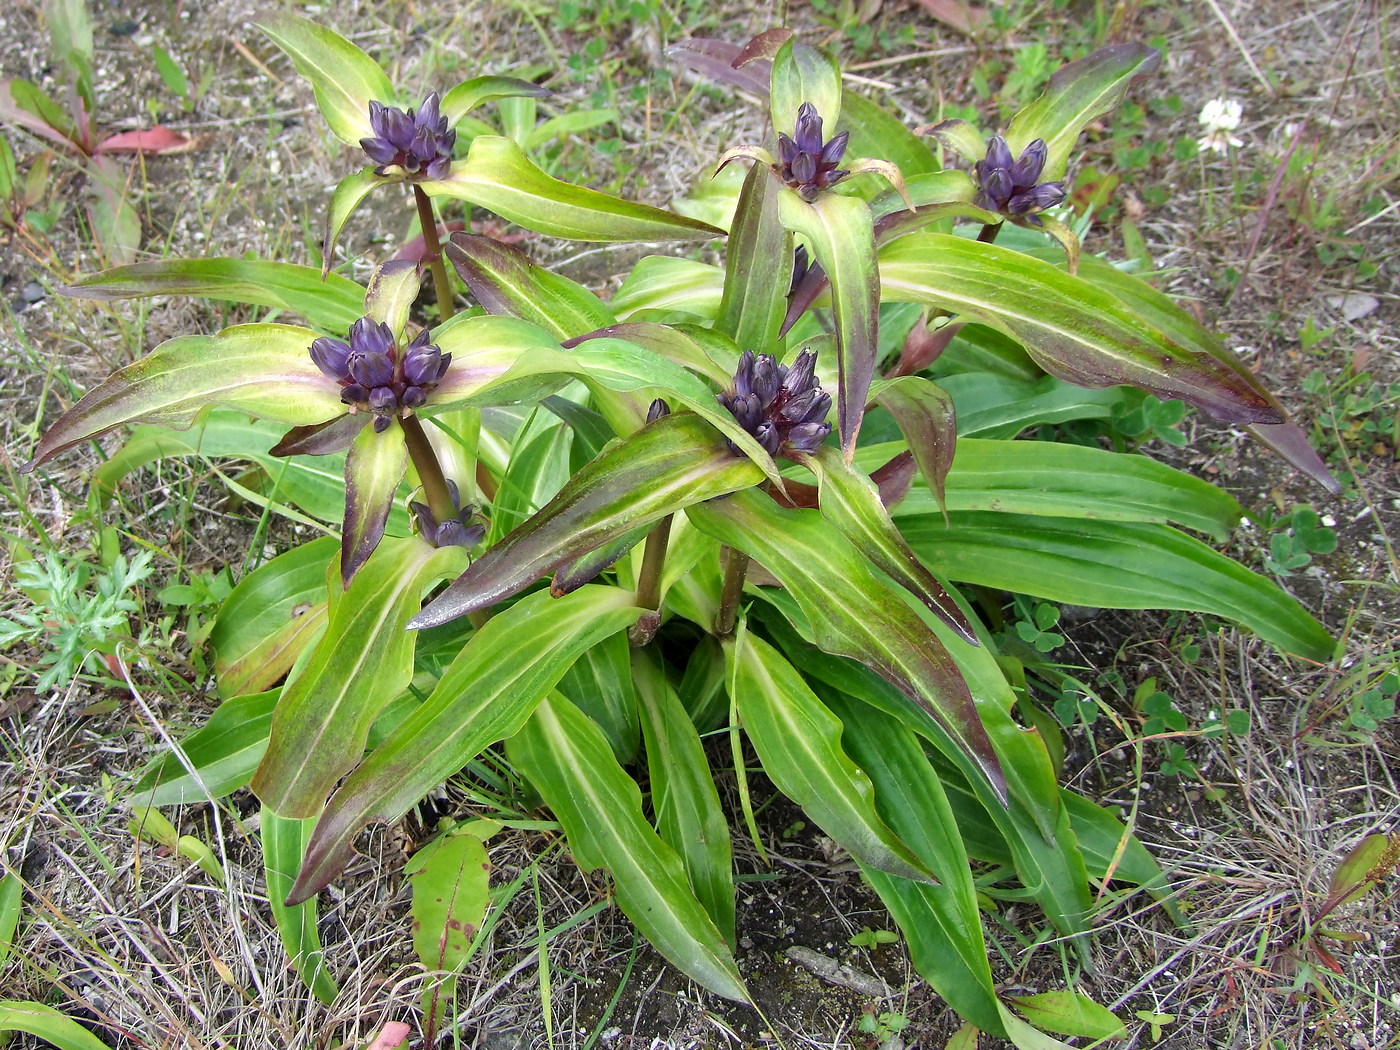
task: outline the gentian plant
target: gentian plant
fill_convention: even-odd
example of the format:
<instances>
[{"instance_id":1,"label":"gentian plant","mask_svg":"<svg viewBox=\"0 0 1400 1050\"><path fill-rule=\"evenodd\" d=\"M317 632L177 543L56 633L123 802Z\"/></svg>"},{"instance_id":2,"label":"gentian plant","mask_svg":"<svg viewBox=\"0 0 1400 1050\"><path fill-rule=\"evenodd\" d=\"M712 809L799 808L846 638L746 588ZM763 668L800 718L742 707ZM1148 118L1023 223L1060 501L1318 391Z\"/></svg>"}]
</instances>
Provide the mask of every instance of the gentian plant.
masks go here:
<instances>
[{"instance_id":1,"label":"gentian plant","mask_svg":"<svg viewBox=\"0 0 1400 1050\"><path fill-rule=\"evenodd\" d=\"M425 235L443 202L466 201L538 233L589 240L724 239L724 265L670 256L643 257L608 302L499 241L463 232L376 272L367 289L310 267L229 259L146 264L90 275L69 291L98 299L182 292L293 309L310 325L254 324L172 339L102 383L48 428L29 467L129 423L193 429L188 438L144 426L101 469L104 486L157 454L235 453L266 468L268 506L337 523L340 537L295 547L243 578L212 633L218 712L135 789L142 806L206 799L250 785L260 802L270 891L293 963L323 999L337 994L315 933L315 894L339 876L366 824L394 821L485 749L498 744L555 816L579 865L611 873L618 904L661 954L710 992L744 1002L748 995L735 962L731 835L700 734L726 728L741 778L746 739L771 780L852 856L901 927L918 970L970 1024L1028 1047L1053 1045L997 996L977 896L1033 898L1073 951L1082 953L1097 908L1146 891L1172 912L1168 883L1144 847L1107 811L1061 786L1014 656L1002 652L959 584L1090 606L1200 610L1238 623L1289 654L1326 661L1334 641L1291 597L1190 534L1223 539L1243 516L1235 499L1210 484L1131 452L1012 438L1031 427L1107 417L1152 393L1249 429L1326 487L1335 484L1276 401L1209 331L1145 282L1079 250L1070 229L1051 217L1077 136L1158 61L1152 48L1118 44L1065 67L1001 135L945 124L922 136L844 86L833 59L781 30L743 46L696 40L676 48L677 60L768 97L777 152L746 144L716 161L751 160L725 229L553 180L508 139L479 134L455 157L452 127L475 103L535 86L481 77L402 111L380 67L335 33L288 15L264 27L311 80L331 129L370 160L332 195L327 245L371 189L407 183ZM922 319L947 335L911 362L908 336ZM1117 1023L1102 1008L1076 998L1086 1035ZM436 311L414 311L424 270L435 274ZM974 887L970 859L996 866L1000 879ZM429 1045L443 1008L436 995L424 1005ZM1005 223L1023 226L1013 244L991 243Z\"/></svg>"}]
</instances>

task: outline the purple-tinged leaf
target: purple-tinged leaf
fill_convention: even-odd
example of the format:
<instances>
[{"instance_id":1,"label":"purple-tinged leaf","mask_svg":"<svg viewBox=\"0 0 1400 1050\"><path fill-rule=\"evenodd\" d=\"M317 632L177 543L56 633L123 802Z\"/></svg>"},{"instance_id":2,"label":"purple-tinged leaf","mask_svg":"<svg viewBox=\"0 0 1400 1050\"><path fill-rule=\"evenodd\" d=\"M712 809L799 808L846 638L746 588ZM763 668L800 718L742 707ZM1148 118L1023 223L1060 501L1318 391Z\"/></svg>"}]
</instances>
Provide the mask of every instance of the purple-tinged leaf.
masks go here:
<instances>
[{"instance_id":1,"label":"purple-tinged leaf","mask_svg":"<svg viewBox=\"0 0 1400 1050\"><path fill-rule=\"evenodd\" d=\"M715 82L727 84L764 100L768 98L771 74L771 62L763 58L746 57L748 49L727 41L703 38L692 38L669 45L664 52L666 57ZM782 33L780 29L768 33Z\"/></svg>"},{"instance_id":2,"label":"purple-tinged leaf","mask_svg":"<svg viewBox=\"0 0 1400 1050\"><path fill-rule=\"evenodd\" d=\"M480 557L410 623L413 628L430 627L497 603L596 549L647 526L691 504L760 483L764 473L748 459L733 455L711 426L692 414L678 413L660 418L611 447L576 474L549 504Z\"/></svg>"},{"instance_id":3,"label":"purple-tinged leaf","mask_svg":"<svg viewBox=\"0 0 1400 1050\"><path fill-rule=\"evenodd\" d=\"M625 533L616 539L582 556L573 562L560 568L553 576L550 586L550 593L557 597L570 593L591 582L603 572L616 563L634 547L648 536L655 526L648 525Z\"/></svg>"},{"instance_id":4,"label":"purple-tinged leaf","mask_svg":"<svg viewBox=\"0 0 1400 1050\"><path fill-rule=\"evenodd\" d=\"M348 450L362 429L371 422L372 416L366 413L345 413L324 423L294 427L274 446L269 450L269 454L280 457L299 455L328 455Z\"/></svg>"},{"instance_id":5,"label":"purple-tinged leaf","mask_svg":"<svg viewBox=\"0 0 1400 1050\"><path fill-rule=\"evenodd\" d=\"M1127 383L1166 399L1182 399L1227 423L1279 423L1283 415L1255 385L1209 354L1178 345L1110 294L1039 259L998 246L945 235L920 232L899 239L881 250L880 273L886 300L923 302L985 324L1019 342L1042 369L1066 381L1091 388Z\"/></svg>"},{"instance_id":6,"label":"purple-tinged leaf","mask_svg":"<svg viewBox=\"0 0 1400 1050\"><path fill-rule=\"evenodd\" d=\"M498 136L481 136L473 139L466 160L455 163L447 179L418 183L428 195L452 197L488 209L510 221L537 232L575 240L609 242L618 241L703 240L723 236L723 231L697 220L556 180L537 167L512 140Z\"/></svg>"},{"instance_id":7,"label":"purple-tinged leaf","mask_svg":"<svg viewBox=\"0 0 1400 1050\"><path fill-rule=\"evenodd\" d=\"M949 596L941 582L933 576L909 547L891 520L874 483L862 473L849 466L835 450L827 448L812 456L802 456L799 460L817 475L820 483L819 510L824 518L860 550L871 562L921 601L924 605L970 644L979 644L976 635L963 613Z\"/></svg>"},{"instance_id":8,"label":"purple-tinged leaf","mask_svg":"<svg viewBox=\"0 0 1400 1050\"><path fill-rule=\"evenodd\" d=\"M325 378L306 353L315 332L285 325L258 324L235 326L213 336L193 335L168 340L142 359L118 371L94 389L47 430L36 448L34 459L22 469L28 471L66 450L130 422L155 423L175 429L187 429L201 411L213 404L227 405L260 417L292 425L318 423L344 413L337 386Z\"/></svg>"},{"instance_id":9,"label":"purple-tinged leaf","mask_svg":"<svg viewBox=\"0 0 1400 1050\"><path fill-rule=\"evenodd\" d=\"M361 759L371 723L382 707L405 689L412 676L415 636L404 629L427 587L459 570L468 559L465 550L455 547L434 548L415 537L386 541L345 590L331 585L327 629L304 668L284 688L275 713L267 751L253 779L251 788L268 808L284 817L301 819L318 816L337 781Z\"/></svg>"},{"instance_id":10,"label":"purple-tinged leaf","mask_svg":"<svg viewBox=\"0 0 1400 1050\"><path fill-rule=\"evenodd\" d=\"M1107 46L1062 67L1052 76L1043 93L1014 117L1006 131L1006 142L1013 156L1019 157L1028 145L1039 138L1047 145L1047 158L1040 176L1040 182L1055 182L1064 177L1071 154L1081 132L1094 119L1120 104L1134 78L1155 72L1163 56L1157 49L1140 43L1126 43Z\"/></svg>"},{"instance_id":11,"label":"purple-tinged leaf","mask_svg":"<svg viewBox=\"0 0 1400 1050\"><path fill-rule=\"evenodd\" d=\"M431 694L351 773L330 800L307 849L306 859L288 900L305 900L326 886L349 862L357 833L368 823L396 821L438 783L458 770L489 745L516 733L548 691L554 687L577 655L612 634L630 627L640 613L632 593L617 588L587 587L557 600L540 591L497 613L472 636L446 670Z\"/></svg>"},{"instance_id":12,"label":"purple-tinged leaf","mask_svg":"<svg viewBox=\"0 0 1400 1050\"><path fill-rule=\"evenodd\" d=\"M899 426L927 485L941 507L944 501L945 480L953 462L957 444L957 430L953 401L947 393L931 381L916 376L906 376L879 383L875 397L876 402L889 411Z\"/></svg>"},{"instance_id":13,"label":"purple-tinged leaf","mask_svg":"<svg viewBox=\"0 0 1400 1050\"><path fill-rule=\"evenodd\" d=\"M489 313L518 317L538 325L561 339L568 339L611 324L616 320L605 304L584 286L536 265L523 251L492 238L457 232L443 251L475 298Z\"/></svg>"},{"instance_id":14,"label":"purple-tinged leaf","mask_svg":"<svg viewBox=\"0 0 1400 1050\"><path fill-rule=\"evenodd\" d=\"M868 205L858 198L826 193L810 204L789 189L779 194L779 212L783 225L806 238L816 261L831 280L837 339L839 384L836 400L840 441L848 459L853 453L873 376L878 348L877 331L880 296L879 271L876 264L871 214Z\"/></svg>"},{"instance_id":15,"label":"purple-tinged leaf","mask_svg":"<svg viewBox=\"0 0 1400 1050\"><path fill-rule=\"evenodd\" d=\"M1080 276L1092 284L1111 293L1180 345L1209 354L1230 368L1283 415L1285 411L1231 349L1166 295L1145 282L1095 257L1087 256L1082 259ZM1284 422L1247 425L1246 430L1262 443L1335 495L1341 492L1340 484L1310 444L1304 431L1285 417Z\"/></svg>"},{"instance_id":16,"label":"purple-tinged leaf","mask_svg":"<svg viewBox=\"0 0 1400 1050\"><path fill-rule=\"evenodd\" d=\"M893 508L901 502L908 493L918 470L912 453L903 450L870 473L869 478L875 485L882 505L887 509ZM819 487L785 478L785 492L770 492L774 499L780 506L790 509L816 509L819 505Z\"/></svg>"},{"instance_id":17,"label":"purple-tinged leaf","mask_svg":"<svg viewBox=\"0 0 1400 1050\"><path fill-rule=\"evenodd\" d=\"M233 258L202 258L136 263L86 275L58 290L71 297L103 301L173 295L207 298L294 311L316 327L342 335L363 313L364 288L336 273L323 278L315 268L295 264Z\"/></svg>"},{"instance_id":18,"label":"purple-tinged leaf","mask_svg":"<svg viewBox=\"0 0 1400 1050\"><path fill-rule=\"evenodd\" d=\"M763 492L748 490L687 508L687 517L698 529L755 559L777 578L798 603L811 624L818 645L828 653L852 657L886 678L935 720L978 768L997 797L1006 801L1006 781L966 684L947 650L919 615L875 575L864 555L817 512L784 510Z\"/></svg>"},{"instance_id":19,"label":"purple-tinged leaf","mask_svg":"<svg viewBox=\"0 0 1400 1050\"><path fill-rule=\"evenodd\" d=\"M352 443L345 462L346 496L342 541L341 566L342 585L349 587L352 579L373 553L382 538L398 486L406 471L409 459L403 431L398 425L392 425L382 433L377 433L372 425L364 427Z\"/></svg>"}]
</instances>

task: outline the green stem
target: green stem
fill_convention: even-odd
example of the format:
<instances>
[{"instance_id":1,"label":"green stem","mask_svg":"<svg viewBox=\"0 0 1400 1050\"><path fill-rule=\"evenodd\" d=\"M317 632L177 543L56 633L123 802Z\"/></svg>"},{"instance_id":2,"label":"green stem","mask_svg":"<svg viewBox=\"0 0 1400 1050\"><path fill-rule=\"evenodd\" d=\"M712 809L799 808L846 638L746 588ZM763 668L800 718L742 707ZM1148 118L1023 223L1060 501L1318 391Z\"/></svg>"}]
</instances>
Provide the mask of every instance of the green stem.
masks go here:
<instances>
[{"instance_id":1,"label":"green stem","mask_svg":"<svg viewBox=\"0 0 1400 1050\"><path fill-rule=\"evenodd\" d=\"M716 616L715 627L715 634L722 638L733 633L737 620L738 605L742 594L747 568L750 560L749 556L733 548L726 548L727 555L719 610Z\"/></svg>"},{"instance_id":2,"label":"green stem","mask_svg":"<svg viewBox=\"0 0 1400 1050\"><path fill-rule=\"evenodd\" d=\"M454 504L440 464L419 419L412 414L400 419L408 451L423 490L425 500L436 519L440 522L456 516L458 509Z\"/></svg>"},{"instance_id":3,"label":"green stem","mask_svg":"<svg viewBox=\"0 0 1400 1050\"><path fill-rule=\"evenodd\" d=\"M649 644L660 622L659 615L647 615L659 611L660 597L660 584L673 517L669 515L660 521L647 537L637 584L637 606L647 611L629 633L629 639L634 648Z\"/></svg>"},{"instance_id":4,"label":"green stem","mask_svg":"<svg viewBox=\"0 0 1400 1050\"><path fill-rule=\"evenodd\" d=\"M437 235L437 222L431 200L419 185L414 185L413 190L426 251L440 313L440 321L446 321L455 314L451 289L442 255L441 245Z\"/></svg>"},{"instance_id":5,"label":"green stem","mask_svg":"<svg viewBox=\"0 0 1400 1050\"><path fill-rule=\"evenodd\" d=\"M980 242L989 244L994 243L1003 224L1002 222L984 224L976 239Z\"/></svg>"}]
</instances>

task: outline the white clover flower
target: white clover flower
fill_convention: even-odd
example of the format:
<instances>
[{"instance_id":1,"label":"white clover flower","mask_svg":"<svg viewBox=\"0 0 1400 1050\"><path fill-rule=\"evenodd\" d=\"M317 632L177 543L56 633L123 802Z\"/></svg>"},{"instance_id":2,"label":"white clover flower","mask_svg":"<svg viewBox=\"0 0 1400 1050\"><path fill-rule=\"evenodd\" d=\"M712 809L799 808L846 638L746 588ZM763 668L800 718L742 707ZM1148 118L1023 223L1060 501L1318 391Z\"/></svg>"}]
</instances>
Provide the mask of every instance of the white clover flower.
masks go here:
<instances>
[{"instance_id":1,"label":"white clover flower","mask_svg":"<svg viewBox=\"0 0 1400 1050\"><path fill-rule=\"evenodd\" d=\"M1240 147L1244 142L1231 134L1240 124L1243 110L1240 101L1218 98L1209 100L1201 109L1198 119L1199 123L1206 129L1206 134L1198 140L1199 149L1224 152L1230 147Z\"/></svg>"}]
</instances>

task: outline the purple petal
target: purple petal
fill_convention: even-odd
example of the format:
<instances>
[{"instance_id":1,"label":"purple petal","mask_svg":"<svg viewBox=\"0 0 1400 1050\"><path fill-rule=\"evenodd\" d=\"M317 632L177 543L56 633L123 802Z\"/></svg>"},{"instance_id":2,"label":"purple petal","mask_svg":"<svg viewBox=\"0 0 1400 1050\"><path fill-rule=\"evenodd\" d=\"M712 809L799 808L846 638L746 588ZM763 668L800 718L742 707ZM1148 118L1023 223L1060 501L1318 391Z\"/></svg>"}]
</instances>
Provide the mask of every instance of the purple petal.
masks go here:
<instances>
[{"instance_id":1,"label":"purple petal","mask_svg":"<svg viewBox=\"0 0 1400 1050\"><path fill-rule=\"evenodd\" d=\"M350 361L350 371L356 383L368 388L378 388L387 387L393 380L394 366L387 354L375 352L353 356Z\"/></svg>"},{"instance_id":2,"label":"purple petal","mask_svg":"<svg viewBox=\"0 0 1400 1050\"><path fill-rule=\"evenodd\" d=\"M330 378L339 381L349 378L347 368L350 347L343 341L327 337L318 337L311 345L309 352L312 360L323 373Z\"/></svg>"},{"instance_id":3,"label":"purple petal","mask_svg":"<svg viewBox=\"0 0 1400 1050\"><path fill-rule=\"evenodd\" d=\"M1047 146L1043 139L1037 139L1028 145L1010 172L1016 188L1026 189L1036 185L1044 167L1047 156Z\"/></svg>"},{"instance_id":4,"label":"purple petal","mask_svg":"<svg viewBox=\"0 0 1400 1050\"><path fill-rule=\"evenodd\" d=\"M989 141L985 164L989 169L1008 169L1013 166L1014 160L1005 139L1000 135L994 135Z\"/></svg>"}]
</instances>

